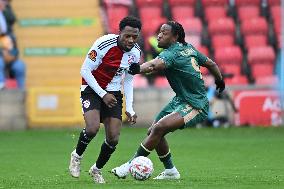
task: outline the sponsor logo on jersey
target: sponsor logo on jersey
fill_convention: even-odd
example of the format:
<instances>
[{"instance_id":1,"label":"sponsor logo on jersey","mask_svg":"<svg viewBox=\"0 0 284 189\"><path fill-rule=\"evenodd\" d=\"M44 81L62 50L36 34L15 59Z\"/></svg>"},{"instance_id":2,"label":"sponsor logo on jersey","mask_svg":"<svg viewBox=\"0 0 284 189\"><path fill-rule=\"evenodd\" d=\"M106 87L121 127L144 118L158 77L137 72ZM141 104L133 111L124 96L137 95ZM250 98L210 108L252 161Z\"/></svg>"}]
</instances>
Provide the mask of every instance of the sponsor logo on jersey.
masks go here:
<instances>
[{"instance_id":1,"label":"sponsor logo on jersey","mask_svg":"<svg viewBox=\"0 0 284 189\"><path fill-rule=\"evenodd\" d=\"M89 59L93 60L91 61L96 61L97 53L95 50L91 50L89 54L88 55Z\"/></svg>"}]
</instances>

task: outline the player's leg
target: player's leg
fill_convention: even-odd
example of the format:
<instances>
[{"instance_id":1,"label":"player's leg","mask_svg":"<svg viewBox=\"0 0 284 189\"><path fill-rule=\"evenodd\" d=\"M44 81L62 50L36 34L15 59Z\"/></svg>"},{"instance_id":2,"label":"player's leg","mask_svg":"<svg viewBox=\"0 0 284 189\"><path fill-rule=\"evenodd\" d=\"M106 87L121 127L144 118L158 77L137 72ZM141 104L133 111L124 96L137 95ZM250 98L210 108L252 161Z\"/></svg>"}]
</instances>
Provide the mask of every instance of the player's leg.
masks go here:
<instances>
[{"instance_id":1,"label":"player's leg","mask_svg":"<svg viewBox=\"0 0 284 189\"><path fill-rule=\"evenodd\" d=\"M180 175L177 169L173 166L171 158L171 155L168 144L165 138L163 137L158 145L157 144L156 150L158 154L160 159L163 163L165 168L165 170L156 177L153 179L179 179ZM191 126L196 125L196 124L201 122L206 119L208 108L207 110L207 106L202 110L197 110L186 104L181 103L176 109L175 111L179 113L183 118L184 122L184 124L180 129Z\"/></svg>"},{"instance_id":2,"label":"player's leg","mask_svg":"<svg viewBox=\"0 0 284 189\"><path fill-rule=\"evenodd\" d=\"M91 167L89 171L95 182L99 183L103 183L105 182L102 176L101 171L101 170L108 161L115 150L119 140L120 131L122 124L122 95L119 93L114 93L115 96L117 100L117 105L111 109L107 107L104 105L102 105L102 116L104 119L105 133L106 137L102 145L101 144L101 149L99 155L95 164Z\"/></svg>"},{"instance_id":3,"label":"player's leg","mask_svg":"<svg viewBox=\"0 0 284 189\"><path fill-rule=\"evenodd\" d=\"M139 156L145 151L144 148L140 146L138 150L131 159L127 162L119 166L112 169L111 172L112 173L119 178L126 178L126 177L129 173L130 164L131 162L134 158ZM158 115L156 119L154 120L158 120L167 115L171 113L173 109L174 105L174 100L171 101L166 105ZM150 128L148 130L148 135L149 135L151 130L156 122L154 122ZM148 155L147 153L145 156Z\"/></svg>"},{"instance_id":4,"label":"player's leg","mask_svg":"<svg viewBox=\"0 0 284 189\"><path fill-rule=\"evenodd\" d=\"M172 161L172 157L168 143L165 137L162 137L159 143L155 149L158 155L160 160L163 164L165 168L165 170L156 177L153 179L178 179L180 178L180 174L176 167L174 165Z\"/></svg>"},{"instance_id":5,"label":"player's leg","mask_svg":"<svg viewBox=\"0 0 284 189\"><path fill-rule=\"evenodd\" d=\"M105 122L105 126L106 138L101 147L101 151L97 160L96 164L99 169L103 168L103 167L107 162L110 158L111 155L115 150L118 143L120 134L120 130L122 125L121 119L109 117Z\"/></svg>"},{"instance_id":6,"label":"player's leg","mask_svg":"<svg viewBox=\"0 0 284 189\"><path fill-rule=\"evenodd\" d=\"M88 145L98 132L100 125L100 112L101 100L99 96L94 94L86 94L82 93L81 98L82 103L82 107L84 114L84 118L86 127L80 133L76 148L71 154L71 158L69 168L70 174L74 177L79 177L80 173L80 165L83 154Z\"/></svg>"}]
</instances>

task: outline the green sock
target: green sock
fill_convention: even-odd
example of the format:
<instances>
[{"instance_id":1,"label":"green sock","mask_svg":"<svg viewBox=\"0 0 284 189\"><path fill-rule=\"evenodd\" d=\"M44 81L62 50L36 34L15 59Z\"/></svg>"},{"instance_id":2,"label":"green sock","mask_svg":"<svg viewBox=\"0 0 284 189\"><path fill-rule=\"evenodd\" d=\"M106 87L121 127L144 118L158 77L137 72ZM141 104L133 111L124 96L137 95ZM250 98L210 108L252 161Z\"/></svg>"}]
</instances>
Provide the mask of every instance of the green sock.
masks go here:
<instances>
[{"instance_id":1,"label":"green sock","mask_svg":"<svg viewBox=\"0 0 284 189\"><path fill-rule=\"evenodd\" d=\"M172 169L174 166L171 158L171 154L169 151L165 156L161 156L159 157L160 161L164 164L165 169Z\"/></svg>"},{"instance_id":2,"label":"green sock","mask_svg":"<svg viewBox=\"0 0 284 189\"><path fill-rule=\"evenodd\" d=\"M130 160L129 163L135 158L141 156L145 156L146 157L152 152L149 150L145 147L144 147L142 143L141 144L137 150L137 151L134 155Z\"/></svg>"}]
</instances>

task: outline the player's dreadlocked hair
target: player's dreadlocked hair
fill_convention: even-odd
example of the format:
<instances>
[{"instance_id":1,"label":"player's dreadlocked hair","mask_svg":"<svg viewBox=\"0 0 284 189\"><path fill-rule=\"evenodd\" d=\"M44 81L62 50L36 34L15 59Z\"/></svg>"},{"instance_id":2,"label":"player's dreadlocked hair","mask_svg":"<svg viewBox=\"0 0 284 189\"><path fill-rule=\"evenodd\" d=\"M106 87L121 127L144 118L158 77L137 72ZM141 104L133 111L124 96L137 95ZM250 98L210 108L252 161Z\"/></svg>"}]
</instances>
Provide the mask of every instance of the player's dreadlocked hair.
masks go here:
<instances>
[{"instance_id":1,"label":"player's dreadlocked hair","mask_svg":"<svg viewBox=\"0 0 284 189\"><path fill-rule=\"evenodd\" d=\"M138 28L140 32L142 26L141 21L137 18L132 16L128 16L124 18L120 21L119 28L121 32L126 26L129 26L134 28Z\"/></svg>"},{"instance_id":2,"label":"player's dreadlocked hair","mask_svg":"<svg viewBox=\"0 0 284 189\"><path fill-rule=\"evenodd\" d=\"M177 41L183 44L184 45L188 44L185 41L185 32L183 26L179 23L175 21L169 21L168 20L167 25L170 25L171 27L171 31L173 35L178 36L178 37Z\"/></svg>"}]
</instances>

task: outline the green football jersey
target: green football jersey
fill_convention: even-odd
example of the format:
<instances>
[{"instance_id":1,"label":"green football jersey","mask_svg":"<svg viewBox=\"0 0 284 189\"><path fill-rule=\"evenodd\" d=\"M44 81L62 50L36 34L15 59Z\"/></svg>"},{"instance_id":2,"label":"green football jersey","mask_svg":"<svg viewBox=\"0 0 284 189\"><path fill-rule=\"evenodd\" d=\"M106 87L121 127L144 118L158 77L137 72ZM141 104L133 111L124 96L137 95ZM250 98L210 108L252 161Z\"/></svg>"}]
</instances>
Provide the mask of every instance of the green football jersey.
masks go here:
<instances>
[{"instance_id":1,"label":"green football jersey","mask_svg":"<svg viewBox=\"0 0 284 189\"><path fill-rule=\"evenodd\" d=\"M200 69L200 65L202 65L207 61L207 57L202 54L198 51L190 44L184 45L177 42L166 49L157 56L164 61L166 66L165 74L170 85L173 90L176 94L179 99L188 103L194 108L198 109L202 109L208 102L207 96L206 94L206 90Z\"/></svg>"}]
</instances>

